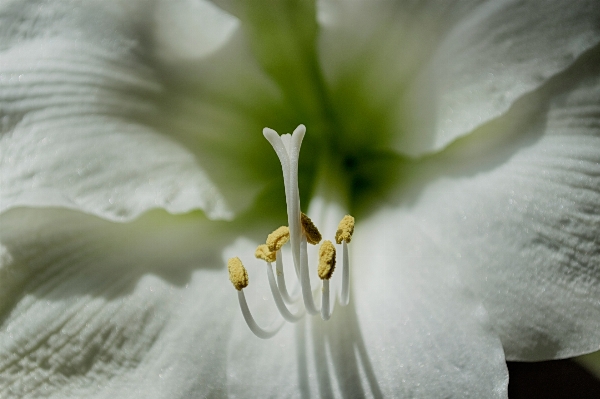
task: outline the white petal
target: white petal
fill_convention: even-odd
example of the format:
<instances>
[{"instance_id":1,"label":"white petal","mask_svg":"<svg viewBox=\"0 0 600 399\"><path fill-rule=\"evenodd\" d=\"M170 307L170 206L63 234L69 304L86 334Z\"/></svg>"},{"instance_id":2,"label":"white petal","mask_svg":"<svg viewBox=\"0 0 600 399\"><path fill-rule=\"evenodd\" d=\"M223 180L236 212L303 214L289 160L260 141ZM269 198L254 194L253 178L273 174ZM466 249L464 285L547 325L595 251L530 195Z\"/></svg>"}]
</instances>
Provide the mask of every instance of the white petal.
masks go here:
<instances>
[{"instance_id":1,"label":"white petal","mask_svg":"<svg viewBox=\"0 0 600 399\"><path fill-rule=\"evenodd\" d=\"M401 155L418 156L440 150L456 139L506 112L517 98L539 87L573 63L575 59L600 41L600 31L596 28L600 10L594 0L571 3L558 0L544 2L543 7L534 2L504 1L470 2L466 1L449 2L445 1L398 5L392 2L359 1L347 2L321 0L319 14L323 29L320 41L320 53L328 83L332 86L332 97L338 112L346 119L344 128L359 135L365 131L390 131L392 136L377 137L378 141L389 142Z\"/></svg>"},{"instance_id":2,"label":"white petal","mask_svg":"<svg viewBox=\"0 0 600 399\"><path fill-rule=\"evenodd\" d=\"M157 102L166 90L147 63L154 49L148 45L144 35L151 15L140 23L114 4L104 7L101 2L78 3L55 1L38 4L31 2L13 2L0 8L3 28L0 33L4 45L0 50L0 114L2 118L0 145L2 186L1 211L18 206L57 206L76 209L112 220L130 220L148 209L161 207L173 213L182 213L194 209L202 209L213 218L228 218L233 212L193 153L173 138L159 132L157 128L165 118ZM144 3L141 10L154 10ZM160 128L172 135L172 128Z\"/></svg>"},{"instance_id":3,"label":"white petal","mask_svg":"<svg viewBox=\"0 0 600 399\"><path fill-rule=\"evenodd\" d=\"M544 2L543 6L532 2L508 1L504 2L490 1L482 5L466 16L445 36L411 89L403 105L409 107L412 115L416 115L411 135L407 135L395 143L397 150L412 156L441 149L457 138L507 111L514 101L524 94L534 90L573 63L575 59L600 41L600 31L597 27L600 10L596 1L580 1L575 4L557 0Z\"/></svg>"},{"instance_id":4,"label":"white petal","mask_svg":"<svg viewBox=\"0 0 600 399\"><path fill-rule=\"evenodd\" d=\"M189 59L205 57L217 51L227 43L239 27L239 20L207 1L201 0L180 0L176 1L161 1L157 4L156 17L155 39L158 47L157 52L161 58L170 59L174 58Z\"/></svg>"},{"instance_id":5,"label":"white petal","mask_svg":"<svg viewBox=\"0 0 600 399\"><path fill-rule=\"evenodd\" d=\"M418 175L426 182L423 188L413 193L404 187L398 201L412 207L413 215L438 245L445 248L448 258L459 264L463 278L483 300L495 327L501 336L508 360L534 360L569 357L596 350L600 347L600 191L600 82L597 55L583 60L548 89L559 91L552 99L537 104L542 110L529 119L512 126L519 117L519 113L511 111L487 132L479 132L473 137L450 148L446 156L423 163L433 170L432 175ZM552 90L530 97L535 102L551 96ZM489 141L490 137L500 137L504 130L506 142ZM518 109L528 108L527 102L521 102Z\"/></svg>"},{"instance_id":6,"label":"white petal","mask_svg":"<svg viewBox=\"0 0 600 399\"><path fill-rule=\"evenodd\" d=\"M2 214L0 237L4 250L0 267L0 395L4 398L187 398L224 395L226 350L233 309L226 309L224 299L232 290L219 255L218 229L204 217L197 215L174 217L161 212L152 212L129 224L117 224L67 210L29 210L17 209Z\"/></svg>"},{"instance_id":7,"label":"white petal","mask_svg":"<svg viewBox=\"0 0 600 399\"><path fill-rule=\"evenodd\" d=\"M337 305L329 322L309 317L295 325L287 324L274 339L264 341L252 336L240 314L234 325L234 333L228 359L228 388L230 396L284 397L446 397L506 398L507 373L500 341L490 326L483 306L466 292L442 251L422 252L423 247L429 245L429 238L418 230L402 229L398 225L411 220L410 213L386 209L365 221L359 221L351 247L353 269L351 303L345 309ZM275 307L270 299L262 262L241 258L247 262L251 284L246 290L252 310L263 327L276 318ZM252 251L252 244L240 242L234 253L238 255Z\"/></svg>"}]
</instances>

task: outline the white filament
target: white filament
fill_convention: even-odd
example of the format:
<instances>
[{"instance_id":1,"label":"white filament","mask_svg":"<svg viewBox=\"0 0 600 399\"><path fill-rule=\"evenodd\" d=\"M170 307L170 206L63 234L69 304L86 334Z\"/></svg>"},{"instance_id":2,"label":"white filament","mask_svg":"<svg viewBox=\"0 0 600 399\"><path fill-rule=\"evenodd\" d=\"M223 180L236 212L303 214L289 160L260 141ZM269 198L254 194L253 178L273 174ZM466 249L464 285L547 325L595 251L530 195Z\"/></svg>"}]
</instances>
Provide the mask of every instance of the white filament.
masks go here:
<instances>
[{"instance_id":1,"label":"white filament","mask_svg":"<svg viewBox=\"0 0 600 399\"><path fill-rule=\"evenodd\" d=\"M342 241L342 262L343 266L342 273L342 288L340 302L340 306L346 306L349 302L349 264L348 249L346 241Z\"/></svg>"},{"instance_id":2,"label":"white filament","mask_svg":"<svg viewBox=\"0 0 600 399\"><path fill-rule=\"evenodd\" d=\"M303 310L298 311L296 314L292 314L286 306L284 302L279 289L276 284L274 275L272 270L272 266L270 262L267 262L267 273L270 287L273 298L280 313L285 320L289 322L294 323L301 319L305 315Z\"/></svg>"},{"instance_id":3,"label":"white filament","mask_svg":"<svg viewBox=\"0 0 600 399\"><path fill-rule=\"evenodd\" d=\"M259 326L254 319L249 309L243 290L238 290L238 298L241 310L245 320L248 326L253 333L259 338L264 339L268 339L276 335L278 331L282 328L285 322L286 321L282 320L278 323L268 329L264 329Z\"/></svg>"},{"instance_id":4,"label":"white filament","mask_svg":"<svg viewBox=\"0 0 600 399\"><path fill-rule=\"evenodd\" d=\"M292 304L296 302L299 298L299 296L293 297L289 294L287 288L285 280L283 265L282 256L280 249L276 256L276 271L277 283L279 291L284 301L288 304Z\"/></svg>"},{"instance_id":5,"label":"white filament","mask_svg":"<svg viewBox=\"0 0 600 399\"><path fill-rule=\"evenodd\" d=\"M306 237L304 234L301 236L300 253L300 280L303 298L306 310L309 314L314 315L319 313L319 311L316 307L314 303L313 297L313 293L310 281L308 265L307 248L307 244Z\"/></svg>"},{"instance_id":6,"label":"white filament","mask_svg":"<svg viewBox=\"0 0 600 399\"><path fill-rule=\"evenodd\" d=\"M329 280L324 278L323 282L322 295L321 312L321 316L323 320L329 320L329 319L331 315L329 303L330 299L329 288Z\"/></svg>"}]
</instances>

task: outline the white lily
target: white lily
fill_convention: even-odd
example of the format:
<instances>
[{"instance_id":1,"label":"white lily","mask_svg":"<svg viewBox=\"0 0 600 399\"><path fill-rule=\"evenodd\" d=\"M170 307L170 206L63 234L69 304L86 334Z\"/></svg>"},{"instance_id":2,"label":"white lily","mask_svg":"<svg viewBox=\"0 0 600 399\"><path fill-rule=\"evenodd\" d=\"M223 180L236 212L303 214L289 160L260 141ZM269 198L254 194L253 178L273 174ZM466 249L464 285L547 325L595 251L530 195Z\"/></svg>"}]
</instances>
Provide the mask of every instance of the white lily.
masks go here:
<instances>
[{"instance_id":1,"label":"white lily","mask_svg":"<svg viewBox=\"0 0 600 399\"><path fill-rule=\"evenodd\" d=\"M412 4L364 1L264 2L186 0L176 1L40 1L4 0L0 12L0 397L38 398L341 397L506 397L507 375L505 360L537 360L570 357L600 349L600 115L599 8L595 2L440 1ZM262 264L253 258L255 246L273 229L286 223L281 168L261 132L266 125L284 133L302 122L308 127L298 167L301 204L329 238L343 213L352 212L358 222L351 246L351 302L335 309L329 321L307 315L269 340L259 340L248 330L227 277L226 259L239 255L249 271L248 302L258 323L266 326L276 316Z\"/></svg>"}]
</instances>

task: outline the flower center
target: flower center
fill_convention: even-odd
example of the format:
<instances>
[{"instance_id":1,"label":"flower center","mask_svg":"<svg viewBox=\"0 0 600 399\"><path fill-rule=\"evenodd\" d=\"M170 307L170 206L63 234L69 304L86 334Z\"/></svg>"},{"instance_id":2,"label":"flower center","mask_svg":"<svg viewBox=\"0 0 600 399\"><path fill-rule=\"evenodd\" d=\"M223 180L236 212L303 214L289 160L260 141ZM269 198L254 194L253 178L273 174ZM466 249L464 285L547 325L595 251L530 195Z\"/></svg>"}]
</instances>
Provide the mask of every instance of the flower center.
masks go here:
<instances>
[{"instance_id":1,"label":"flower center","mask_svg":"<svg viewBox=\"0 0 600 399\"><path fill-rule=\"evenodd\" d=\"M272 295L278 310L283 319L270 328L264 329L256 323L249 309L243 290L248 284L248 275L239 258L230 258L228 264L230 280L238 292L238 298L243 316L251 331L257 336L264 339L274 336L284 324L284 320L293 323L301 319L306 311L312 315L320 314L324 321L331 317L329 284L336 265L336 249L332 241L326 240L319 246L318 275L322 282L320 309L315 305L315 295L320 290L312 288L309 276L309 264L307 250L307 243L315 245L322 241L321 233L309 217L300 211L300 198L298 186L298 164L300 148L306 130L304 125L299 125L291 135L287 134L280 136L272 129L264 128L263 134L273 147L280 161L283 173L289 226L282 226L268 235L266 243L258 246L255 253L256 258L264 260L266 264L267 275ZM336 243L342 245L342 286L339 304L345 306L349 301L349 265L347 245L351 240L354 229L354 218L347 214L339 224L335 237ZM285 281L281 249L289 240L292 248L292 258L296 276L299 280L300 294L293 296L288 292ZM288 305L296 305L299 309L294 313L288 309ZM273 272L272 264L275 260L277 281Z\"/></svg>"}]
</instances>

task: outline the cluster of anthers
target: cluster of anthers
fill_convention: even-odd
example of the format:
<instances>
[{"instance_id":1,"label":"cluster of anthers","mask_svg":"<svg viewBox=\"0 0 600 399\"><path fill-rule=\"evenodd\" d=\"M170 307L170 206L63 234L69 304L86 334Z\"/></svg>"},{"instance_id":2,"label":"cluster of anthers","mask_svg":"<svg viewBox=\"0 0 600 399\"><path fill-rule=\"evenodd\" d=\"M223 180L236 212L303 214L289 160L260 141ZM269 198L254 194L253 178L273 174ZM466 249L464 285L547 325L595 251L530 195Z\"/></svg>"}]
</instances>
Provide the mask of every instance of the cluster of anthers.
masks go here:
<instances>
[{"instance_id":1,"label":"cluster of anthers","mask_svg":"<svg viewBox=\"0 0 600 399\"><path fill-rule=\"evenodd\" d=\"M300 200L298 186L298 161L301 144L306 130L304 125L299 125L292 134L278 135L273 129L265 128L263 134L273 147L281 163L283 174L289 227L281 226L268 236L265 244L259 245L255 253L256 258L264 260L271 292L278 311L284 319L267 329L261 328L254 319L249 309L243 289L248 286L248 274L240 259L236 257L228 260L228 267L230 280L238 292L238 297L241 310L248 327L257 337L266 339L275 335L286 321L293 323L301 319L307 311L311 316L320 313L323 320L327 320L331 317L329 284L336 265L336 248L330 240L324 240L319 249L318 275L322 282L320 310L315 304L314 297L319 289L313 290L310 282L307 249L307 243L315 245L321 242L322 238L320 233L309 217L300 211ZM335 237L336 243L342 245L342 283L340 301L341 307L349 303L349 269L348 248L354 229L354 217L345 215L339 225ZM299 295L290 295L286 286L281 249L290 240L295 274L299 281L300 291ZM300 305L301 298L305 307L298 306L297 313L291 312L287 305ZM272 263L276 262L276 273L273 272Z\"/></svg>"}]
</instances>

